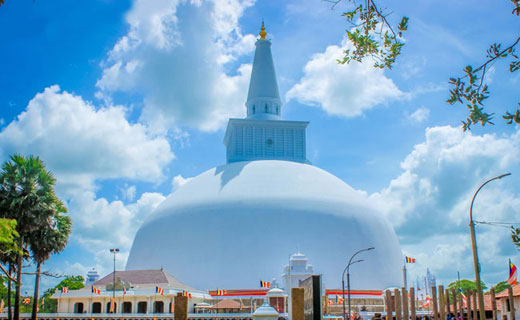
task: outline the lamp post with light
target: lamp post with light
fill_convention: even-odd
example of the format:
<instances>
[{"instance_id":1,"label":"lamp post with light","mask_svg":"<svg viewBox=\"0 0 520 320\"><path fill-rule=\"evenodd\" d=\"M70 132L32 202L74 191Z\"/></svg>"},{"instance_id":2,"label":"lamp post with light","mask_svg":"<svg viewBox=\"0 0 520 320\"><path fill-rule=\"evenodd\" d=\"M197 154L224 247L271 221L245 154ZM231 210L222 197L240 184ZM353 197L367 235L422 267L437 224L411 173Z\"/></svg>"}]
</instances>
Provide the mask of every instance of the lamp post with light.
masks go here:
<instances>
[{"instance_id":1,"label":"lamp post with light","mask_svg":"<svg viewBox=\"0 0 520 320\"><path fill-rule=\"evenodd\" d=\"M113 262L113 299L111 303L112 305L112 313L116 313L115 300L115 289L116 273L116 269L115 265L116 259L116 253L120 252L119 248L113 248L109 250L111 251L109 252L113 253L114 257Z\"/></svg>"},{"instance_id":2,"label":"lamp post with light","mask_svg":"<svg viewBox=\"0 0 520 320\"><path fill-rule=\"evenodd\" d=\"M480 267L478 257L477 246L475 232L475 226L473 218L472 210L474 201L479 191L488 183L494 180L500 179L507 176L511 175L511 173L507 173L495 177L490 179L485 182L478 188L473 197L471 202L470 209L470 223L469 223L471 239L472 249L474 265L475 279L477 287L477 292L479 308L480 318L481 320L485 320L484 301L480 277Z\"/></svg>"},{"instance_id":3,"label":"lamp post with light","mask_svg":"<svg viewBox=\"0 0 520 320\"><path fill-rule=\"evenodd\" d=\"M343 272L342 277L342 288L343 304L343 308L344 320L346 320L345 296L345 284L344 280L345 276L345 271L347 274L347 280L348 300L348 312L350 317L351 308L350 291L350 275L349 270L350 266L356 263L364 261L363 259L352 261L355 256L360 253L364 251L367 251L375 249L374 247L370 247L363 249L359 250L352 255L348 263Z\"/></svg>"}]
</instances>

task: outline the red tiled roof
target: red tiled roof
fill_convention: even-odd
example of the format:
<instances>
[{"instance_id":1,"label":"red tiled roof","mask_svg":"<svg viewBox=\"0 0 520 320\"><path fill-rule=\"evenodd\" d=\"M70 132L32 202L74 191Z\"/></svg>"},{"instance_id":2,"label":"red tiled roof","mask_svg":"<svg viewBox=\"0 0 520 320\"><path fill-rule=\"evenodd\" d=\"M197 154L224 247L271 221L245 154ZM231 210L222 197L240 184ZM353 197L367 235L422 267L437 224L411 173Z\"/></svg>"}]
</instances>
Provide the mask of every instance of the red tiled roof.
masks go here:
<instances>
[{"instance_id":1,"label":"red tiled roof","mask_svg":"<svg viewBox=\"0 0 520 320\"><path fill-rule=\"evenodd\" d=\"M238 302L232 299L226 298L228 299L224 299L213 306L210 308L219 309L239 309L241 308L241 304Z\"/></svg>"},{"instance_id":2,"label":"red tiled roof","mask_svg":"<svg viewBox=\"0 0 520 320\"><path fill-rule=\"evenodd\" d=\"M512 286L513 290L513 296L520 296L520 283L518 283ZM508 296L508 290L506 289L496 295L496 298L507 298Z\"/></svg>"},{"instance_id":3,"label":"red tiled roof","mask_svg":"<svg viewBox=\"0 0 520 320\"><path fill-rule=\"evenodd\" d=\"M179 289L196 290L182 283L166 272L160 268L156 270L138 270L116 271L115 276L125 282L127 282L133 285L149 285L153 286L166 284L172 288ZM96 286L105 286L108 284L113 282L113 272L100 279L93 284Z\"/></svg>"}]
</instances>

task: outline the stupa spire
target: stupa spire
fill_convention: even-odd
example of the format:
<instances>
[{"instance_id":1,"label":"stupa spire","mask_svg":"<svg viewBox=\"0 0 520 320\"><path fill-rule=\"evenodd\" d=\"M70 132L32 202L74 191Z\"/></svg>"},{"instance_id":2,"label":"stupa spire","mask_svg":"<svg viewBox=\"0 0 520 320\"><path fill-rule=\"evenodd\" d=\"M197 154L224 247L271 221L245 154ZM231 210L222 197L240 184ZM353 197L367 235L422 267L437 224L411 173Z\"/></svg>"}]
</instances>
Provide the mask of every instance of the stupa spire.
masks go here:
<instances>
[{"instance_id":1,"label":"stupa spire","mask_svg":"<svg viewBox=\"0 0 520 320\"><path fill-rule=\"evenodd\" d=\"M266 40L266 35L267 35L264 24L264 21L262 21L262 24L260 33L259 33L261 41L262 40Z\"/></svg>"},{"instance_id":2,"label":"stupa spire","mask_svg":"<svg viewBox=\"0 0 520 320\"><path fill-rule=\"evenodd\" d=\"M248 95L246 103L248 119L273 119L271 120L281 119L281 100L279 94L275 71L271 51L271 42L265 38L267 34L264 23L262 22L261 30L259 34L260 38L256 42L256 47Z\"/></svg>"}]
</instances>

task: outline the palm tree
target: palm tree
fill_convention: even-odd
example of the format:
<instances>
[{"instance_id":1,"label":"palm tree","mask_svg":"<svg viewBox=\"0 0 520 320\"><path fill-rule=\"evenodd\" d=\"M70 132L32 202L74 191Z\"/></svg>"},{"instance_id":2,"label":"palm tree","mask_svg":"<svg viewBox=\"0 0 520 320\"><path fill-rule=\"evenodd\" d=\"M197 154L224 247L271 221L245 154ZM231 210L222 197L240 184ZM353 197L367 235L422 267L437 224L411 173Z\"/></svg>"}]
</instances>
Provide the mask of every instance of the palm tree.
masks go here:
<instances>
[{"instance_id":1,"label":"palm tree","mask_svg":"<svg viewBox=\"0 0 520 320\"><path fill-rule=\"evenodd\" d=\"M33 300L32 316L31 319L36 320L37 318L38 301L39 297L38 295L41 270L41 264L50 258L50 255L61 252L66 246L71 230L71 221L70 217L58 214L54 216L55 224L52 226L46 226L31 233L28 240L33 255L33 259L37 264L35 284Z\"/></svg>"},{"instance_id":2,"label":"palm tree","mask_svg":"<svg viewBox=\"0 0 520 320\"><path fill-rule=\"evenodd\" d=\"M4 194L0 199L5 202L1 207L6 208L4 212L0 213L5 218L11 218L17 220L18 243L18 247L26 252L26 239L30 233L40 228L44 228L52 224L52 219L56 214L67 211L63 204L56 196L53 189L55 180L50 172L46 170L40 158L32 156L24 157L16 154L11 156L9 161L5 162L0 173L0 193ZM16 257L16 289L14 311L14 320L20 320L20 301L21 287L22 265L23 260L26 254L18 253Z\"/></svg>"}]
</instances>

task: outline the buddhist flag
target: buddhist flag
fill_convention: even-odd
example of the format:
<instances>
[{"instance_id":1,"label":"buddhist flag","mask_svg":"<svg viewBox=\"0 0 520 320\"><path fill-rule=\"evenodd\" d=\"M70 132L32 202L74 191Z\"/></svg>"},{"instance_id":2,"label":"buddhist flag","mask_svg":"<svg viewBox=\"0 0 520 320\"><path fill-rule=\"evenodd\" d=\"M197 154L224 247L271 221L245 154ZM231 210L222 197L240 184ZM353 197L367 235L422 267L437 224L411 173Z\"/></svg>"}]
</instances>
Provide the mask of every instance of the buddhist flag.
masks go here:
<instances>
[{"instance_id":1,"label":"buddhist flag","mask_svg":"<svg viewBox=\"0 0 520 320\"><path fill-rule=\"evenodd\" d=\"M332 300L328 300L328 305L332 305L333 303L333 301Z\"/></svg>"},{"instance_id":2,"label":"buddhist flag","mask_svg":"<svg viewBox=\"0 0 520 320\"><path fill-rule=\"evenodd\" d=\"M508 284L511 285L515 285L517 282L517 270L516 266L512 263L510 259L509 260L509 277L507 281Z\"/></svg>"},{"instance_id":3,"label":"buddhist flag","mask_svg":"<svg viewBox=\"0 0 520 320\"><path fill-rule=\"evenodd\" d=\"M336 304L340 304L343 303L344 299L343 301L343 298L338 295L336 295Z\"/></svg>"},{"instance_id":4,"label":"buddhist flag","mask_svg":"<svg viewBox=\"0 0 520 320\"><path fill-rule=\"evenodd\" d=\"M123 287L123 295L126 295L127 291L126 287Z\"/></svg>"},{"instance_id":5,"label":"buddhist flag","mask_svg":"<svg viewBox=\"0 0 520 320\"><path fill-rule=\"evenodd\" d=\"M61 289L61 293L68 293L68 287L62 287Z\"/></svg>"},{"instance_id":6,"label":"buddhist flag","mask_svg":"<svg viewBox=\"0 0 520 320\"><path fill-rule=\"evenodd\" d=\"M115 299L111 298L110 307L109 313L114 313L114 304L115 306L114 300Z\"/></svg>"},{"instance_id":7,"label":"buddhist flag","mask_svg":"<svg viewBox=\"0 0 520 320\"><path fill-rule=\"evenodd\" d=\"M99 294L97 295L101 294L101 290L97 288L94 286L92 286L92 291L90 291L94 294Z\"/></svg>"},{"instance_id":8,"label":"buddhist flag","mask_svg":"<svg viewBox=\"0 0 520 320\"><path fill-rule=\"evenodd\" d=\"M156 294L160 294L162 296L164 295L164 291L160 286L156 286Z\"/></svg>"},{"instance_id":9,"label":"buddhist flag","mask_svg":"<svg viewBox=\"0 0 520 320\"><path fill-rule=\"evenodd\" d=\"M416 259L414 258L410 258L412 257L405 256L405 259L406 263L415 263Z\"/></svg>"},{"instance_id":10,"label":"buddhist flag","mask_svg":"<svg viewBox=\"0 0 520 320\"><path fill-rule=\"evenodd\" d=\"M221 296L226 295L226 290L218 289L217 290L217 296Z\"/></svg>"},{"instance_id":11,"label":"buddhist flag","mask_svg":"<svg viewBox=\"0 0 520 320\"><path fill-rule=\"evenodd\" d=\"M188 291L184 290L182 292L182 296L185 296L189 298L192 298L191 292L190 294Z\"/></svg>"},{"instance_id":12,"label":"buddhist flag","mask_svg":"<svg viewBox=\"0 0 520 320\"><path fill-rule=\"evenodd\" d=\"M464 291L460 288L459 287L459 291L463 300L466 301L467 299L467 298L463 292Z\"/></svg>"},{"instance_id":13,"label":"buddhist flag","mask_svg":"<svg viewBox=\"0 0 520 320\"><path fill-rule=\"evenodd\" d=\"M260 287L263 288L270 288L271 285L270 282L262 281L260 281Z\"/></svg>"},{"instance_id":14,"label":"buddhist flag","mask_svg":"<svg viewBox=\"0 0 520 320\"><path fill-rule=\"evenodd\" d=\"M30 304L31 301L30 298L26 298L21 302L24 304Z\"/></svg>"}]
</instances>

